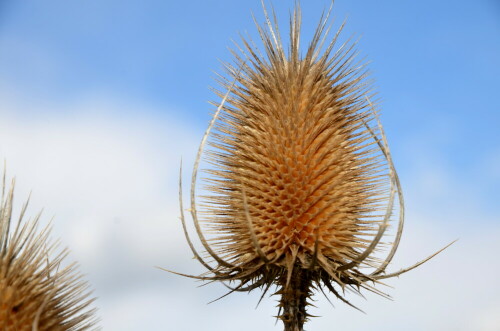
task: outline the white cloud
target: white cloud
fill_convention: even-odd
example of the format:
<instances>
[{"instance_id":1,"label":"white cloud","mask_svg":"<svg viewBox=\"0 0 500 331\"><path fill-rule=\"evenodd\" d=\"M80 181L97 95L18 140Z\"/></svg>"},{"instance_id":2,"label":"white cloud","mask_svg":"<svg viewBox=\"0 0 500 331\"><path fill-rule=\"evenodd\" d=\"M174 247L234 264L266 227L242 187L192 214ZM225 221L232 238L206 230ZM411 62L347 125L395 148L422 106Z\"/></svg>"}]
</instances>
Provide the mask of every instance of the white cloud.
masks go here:
<instances>
[{"instance_id":1,"label":"white cloud","mask_svg":"<svg viewBox=\"0 0 500 331\"><path fill-rule=\"evenodd\" d=\"M28 111L5 103L1 104L0 139L0 155L7 160L8 175L17 177L16 199L18 207L32 189L30 214L34 214L44 207L43 223L47 223L54 214L53 235L62 239L62 243L73 251L71 257L80 261L83 272L87 273L102 301L106 302L106 296L132 286L130 282L135 281L141 284L144 280L161 274L163 280L165 275L153 267L176 259L176 253L188 253L183 240L178 220L177 183L179 161L182 154L190 160L200 135L193 137L183 123L153 111L133 112L133 107L111 102L95 101L67 107L67 112L61 116L61 110L32 109Z\"/></svg>"}]
</instances>

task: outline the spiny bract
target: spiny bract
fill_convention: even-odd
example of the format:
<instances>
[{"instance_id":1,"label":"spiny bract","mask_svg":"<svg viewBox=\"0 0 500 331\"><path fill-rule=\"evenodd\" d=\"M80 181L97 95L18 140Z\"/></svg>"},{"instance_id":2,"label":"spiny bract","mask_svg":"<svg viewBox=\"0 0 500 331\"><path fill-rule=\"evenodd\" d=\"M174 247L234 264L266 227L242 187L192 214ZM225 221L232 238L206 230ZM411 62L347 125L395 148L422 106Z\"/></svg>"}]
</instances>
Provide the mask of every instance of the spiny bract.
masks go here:
<instances>
[{"instance_id":1,"label":"spiny bract","mask_svg":"<svg viewBox=\"0 0 500 331\"><path fill-rule=\"evenodd\" d=\"M8 192L2 191L2 200L0 206L0 330L7 331L65 331L88 330L96 324L95 310L89 308L93 300L89 298L88 286L76 269L75 263L62 267L63 261L67 254L67 250L60 251L53 259L52 255L59 245L49 240L50 229L48 227L39 232L37 226L40 215L24 223L23 219L28 203L23 206L17 223L14 228L11 223L13 208L13 198L14 182Z\"/></svg>"},{"instance_id":2,"label":"spiny bract","mask_svg":"<svg viewBox=\"0 0 500 331\"><path fill-rule=\"evenodd\" d=\"M182 222L188 242L196 257L208 270L208 274L193 277L205 280L236 281L237 285L231 291L249 291L264 286L264 295L271 285L277 285L281 300L279 305L286 330L300 330L307 317L306 306L312 289L325 287L341 300L347 303L339 290L364 288L385 295L367 283L398 275L422 263L393 274L383 274L397 248L403 228L403 201L399 182L375 108L370 100L373 95L363 63L355 61L354 43L346 42L337 48L341 27L331 41L327 42L329 14L323 16L304 56L300 52L301 13L298 5L290 20L290 45L288 51L284 49L275 15L272 23L264 7L267 27L256 25L265 48L265 55L261 54L250 39L243 39L239 52L232 52L236 59L236 65L225 64L230 78L221 77L220 84L228 93L215 91L222 99L200 146L191 182L191 212L198 237L216 266L204 260L195 249L187 231L180 197ZM209 138L210 149L205 154L212 166L206 172L205 180L209 194L203 197L202 218L198 219L195 189L199 163L205 144ZM372 254L383 246L382 239L390 221L397 195L399 202L399 220L395 238L386 259L378 259ZM201 225L208 228L213 237L207 239ZM372 272L364 273L362 268L368 268Z\"/></svg>"}]
</instances>

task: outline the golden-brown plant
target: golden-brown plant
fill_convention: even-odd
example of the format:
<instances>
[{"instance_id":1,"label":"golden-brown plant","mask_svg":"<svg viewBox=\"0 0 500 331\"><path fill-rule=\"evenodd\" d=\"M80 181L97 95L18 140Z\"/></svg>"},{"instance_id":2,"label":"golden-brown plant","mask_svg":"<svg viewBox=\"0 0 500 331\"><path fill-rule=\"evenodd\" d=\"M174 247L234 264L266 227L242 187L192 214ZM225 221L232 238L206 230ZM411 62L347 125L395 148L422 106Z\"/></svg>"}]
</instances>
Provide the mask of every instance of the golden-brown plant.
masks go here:
<instances>
[{"instance_id":1,"label":"golden-brown plant","mask_svg":"<svg viewBox=\"0 0 500 331\"><path fill-rule=\"evenodd\" d=\"M300 51L301 12L298 4L290 20L290 38L288 52L283 46L275 14L272 22L264 6L266 26L256 25L265 48L265 55L261 54L252 41L244 38L238 52L232 51L237 65L224 64L230 78L221 77L219 83L226 92L215 91L222 99L200 145L192 176L190 209L197 234L211 261L204 259L195 249L187 230L180 196L182 222L187 240L196 258L209 270L201 276L186 276L209 281L237 282L230 292L264 288L263 296L274 284L280 297L278 315L287 330L300 331L309 315L305 311L313 289L328 290L345 303L351 305L342 294L346 289L358 292L363 289L387 296L372 285L386 278L397 276L425 262L436 254L409 268L393 273L384 273L397 249L403 229L404 209L400 184L375 107L371 101L373 94L364 63L355 61L354 43L348 41L337 47L341 27L331 41L327 42L330 10L323 17L303 57ZM212 167L206 170L207 195L203 199L202 220L198 215L195 190L199 164L208 137L211 149L205 152ZM399 217L394 241L384 244L382 240L390 223L396 198L399 203ZM385 245L391 247L385 259L374 255ZM212 235L211 239L206 237L206 228Z\"/></svg>"},{"instance_id":2,"label":"golden-brown plant","mask_svg":"<svg viewBox=\"0 0 500 331\"><path fill-rule=\"evenodd\" d=\"M38 232L39 213L33 220L23 221L28 202L24 204L17 222L13 227L12 221L14 186L14 180L9 191L5 192L5 175L3 182L2 198L0 205L0 330L7 331L60 331L87 330L96 325L95 310L89 308L94 299L89 298L90 294L87 283L83 281L75 263L65 266L61 266L68 253L67 249L54 254L57 250L58 242L49 241L50 230L49 226Z\"/></svg>"}]
</instances>

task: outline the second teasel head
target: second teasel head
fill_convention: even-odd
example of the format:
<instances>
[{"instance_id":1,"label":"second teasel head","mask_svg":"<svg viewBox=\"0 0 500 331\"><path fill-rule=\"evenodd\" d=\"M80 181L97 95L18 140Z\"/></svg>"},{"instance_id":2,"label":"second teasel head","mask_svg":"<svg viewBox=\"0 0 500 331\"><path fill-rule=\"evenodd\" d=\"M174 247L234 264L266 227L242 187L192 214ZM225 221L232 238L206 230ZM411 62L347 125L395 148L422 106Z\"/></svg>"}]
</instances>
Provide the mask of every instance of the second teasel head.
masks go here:
<instances>
[{"instance_id":1,"label":"second teasel head","mask_svg":"<svg viewBox=\"0 0 500 331\"><path fill-rule=\"evenodd\" d=\"M72 331L99 330L96 309L91 308L95 299L91 298L91 293L88 285L79 271L76 263L67 263L68 249L58 250L59 242L50 240L50 227L39 230L39 222L40 214L30 220L25 220L25 213L29 202L26 202L20 212L17 222L13 220L14 180L9 190L5 192L5 173L3 187L0 193L0 331Z\"/></svg>"},{"instance_id":2,"label":"second teasel head","mask_svg":"<svg viewBox=\"0 0 500 331\"><path fill-rule=\"evenodd\" d=\"M194 278L227 281L231 291L248 291L264 287L264 294L275 284L281 297L279 317L283 320L286 330L301 330L308 316L306 306L313 289L328 290L341 300L348 303L341 293L347 288L357 292L362 288L384 295L371 285L382 279L398 275L411 268L392 274L383 274L398 246L403 226L403 199L398 179L375 107L372 103L373 92L363 61L358 61L353 42L338 43L340 30L329 38L329 12L321 18L315 33L306 50L301 52L301 13L298 4L290 19L289 46L284 47L275 15L271 19L264 8L266 25L257 27L265 49L262 54L251 40L243 38L233 53L236 63L224 65L228 74L219 78L221 90L216 92L222 99L201 143L193 173L191 187L191 213L198 236L211 260L206 260L196 251L186 228L181 196L181 214L186 237L195 257L208 269L208 273ZM206 185L201 207L198 213L195 190L200 159L204 154L211 165L203 179ZM398 202L399 219L395 238L384 246L390 248L385 259L373 255L383 247L382 239L390 222L394 221L395 200ZM211 147L204 152L206 141Z\"/></svg>"}]
</instances>

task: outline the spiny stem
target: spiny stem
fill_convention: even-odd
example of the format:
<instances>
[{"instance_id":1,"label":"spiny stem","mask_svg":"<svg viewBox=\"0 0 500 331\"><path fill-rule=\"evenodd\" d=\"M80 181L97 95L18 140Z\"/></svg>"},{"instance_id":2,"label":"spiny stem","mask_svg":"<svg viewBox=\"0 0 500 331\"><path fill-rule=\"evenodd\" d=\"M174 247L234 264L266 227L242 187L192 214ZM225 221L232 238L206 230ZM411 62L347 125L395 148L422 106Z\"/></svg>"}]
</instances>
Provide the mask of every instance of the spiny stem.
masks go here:
<instances>
[{"instance_id":1,"label":"spiny stem","mask_svg":"<svg viewBox=\"0 0 500 331\"><path fill-rule=\"evenodd\" d=\"M309 316L306 311L307 300L311 293L312 280L308 270L296 265L293 268L292 274L288 284L287 283L287 273L285 273L280 277L279 284L280 290L276 293L281 295L279 306L282 313L279 317L284 322L284 331L304 331L303 326Z\"/></svg>"}]
</instances>

